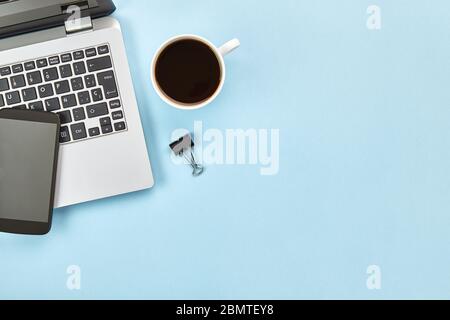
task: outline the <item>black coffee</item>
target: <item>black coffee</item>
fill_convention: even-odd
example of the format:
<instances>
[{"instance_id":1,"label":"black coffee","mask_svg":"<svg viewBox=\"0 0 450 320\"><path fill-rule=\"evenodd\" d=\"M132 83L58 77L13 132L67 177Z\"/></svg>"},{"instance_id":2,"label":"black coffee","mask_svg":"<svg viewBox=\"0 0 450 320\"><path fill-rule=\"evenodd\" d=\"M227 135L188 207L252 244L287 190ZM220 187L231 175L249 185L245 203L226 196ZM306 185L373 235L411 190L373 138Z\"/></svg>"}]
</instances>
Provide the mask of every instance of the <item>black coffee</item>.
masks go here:
<instances>
[{"instance_id":1,"label":"black coffee","mask_svg":"<svg viewBox=\"0 0 450 320\"><path fill-rule=\"evenodd\" d=\"M208 99L214 94L220 85L221 77L221 68L217 57L210 47L202 42L195 40L188 39L181 40L169 45L159 56L156 62L155 71L155 78L161 90L170 98L178 102L186 104L196 104Z\"/></svg>"}]
</instances>

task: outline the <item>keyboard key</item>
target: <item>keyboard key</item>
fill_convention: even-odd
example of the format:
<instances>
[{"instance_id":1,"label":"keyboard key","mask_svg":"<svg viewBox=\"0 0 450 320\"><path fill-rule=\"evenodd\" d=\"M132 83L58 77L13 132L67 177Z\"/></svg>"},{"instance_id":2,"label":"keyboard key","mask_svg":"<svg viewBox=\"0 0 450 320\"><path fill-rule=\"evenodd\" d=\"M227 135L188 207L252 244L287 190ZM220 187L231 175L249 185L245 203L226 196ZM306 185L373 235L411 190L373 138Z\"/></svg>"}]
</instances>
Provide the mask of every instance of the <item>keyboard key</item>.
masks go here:
<instances>
[{"instance_id":1,"label":"keyboard key","mask_svg":"<svg viewBox=\"0 0 450 320\"><path fill-rule=\"evenodd\" d=\"M2 95L0 95L0 108L4 106L5 106L5 104L4 99Z\"/></svg>"},{"instance_id":2,"label":"keyboard key","mask_svg":"<svg viewBox=\"0 0 450 320\"><path fill-rule=\"evenodd\" d=\"M53 56L55 57L50 57L49 60L49 64L52 65L56 65L60 63L60 61L59 56Z\"/></svg>"},{"instance_id":3,"label":"keyboard key","mask_svg":"<svg viewBox=\"0 0 450 320\"><path fill-rule=\"evenodd\" d=\"M62 54L61 56L61 60L64 64L65 63L72 61L72 55L70 54Z\"/></svg>"},{"instance_id":4,"label":"keyboard key","mask_svg":"<svg viewBox=\"0 0 450 320\"><path fill-rule=\"evenodd\" d=\"M99 73L97 76L99 85L103 86L104 91L106 100L107 99L109 99L118 97L118 92L116 83L113 71L106 71L108 72Z\"/></svg>"},{"instance_id":5,"label":"keyboard key","mask_svg":"<svg viewBox=\"0 0 450 320\"><path fill-rule=\"evenodd\" d=\"M94 75L87 75L86 74L85 79L86 88L91 88L96 86L97 84L96 85L96 80Z\"/></svg>"},{"instance_id":6,"label":"keyboard key","mask_svg":"<svg viewBox=\"0 0 450 320\"><path fill-rule=\"evenodd\" d=\"M28 107L29 107L30 110L39 111L44 111L44 107L42 101L37 101L35 102L29 103Z\"/></svg>"},{"instance_id":7,"label":"keyboard key","mask_svg":"<svg viewBox=\"0 0 450 320\"><path fill-rule=\"evenodd\" d=\"M8 79L0 79L0 92L9 90L9 86Z\"/></svg>"},{"instance_id":8,"label":"keyboard key","mask_svg":"<svg viewBox=\"0 0 450 320\"><path fill-rule=\"evenodd\" d=\"M11 68L9 67L4 67L0 68L0 75L2 76L6 76L11 74Z\"/></svg>"},{"instance_id":9,"label":"keyboard key","mask_svg":"<svg viewBox=\"0 0 450 320\"><path fill-rule=\"evenodd\" d=\"M37 95L36 90L34 87L30 87L32 88L27 88L22 90L22 93L23 101L26 102L30 101L35 100L37 99Z\"/></svg>"},{"instance_id":10,"label":"keyboard key","mask_svg":"<svg viewBox=\"0 0 450 320\"><path fill-rule=\"evenodd\" d=\"M91 102L90 96L88 91L83 91L85 92L79 92L78 95L78 100L80 105L87 104Z\"/></svg>"},{"instance_id":11,"label":"keyboard key","mask_svg":"<svg viewBox=\"0 0 450 320\"><path fill-rule=\"evenodd\" d=\"M58 113L58 114L60 118L61 124L67 124L71 122L72 122L72 118L71 113L68 109L67 111L63 111Z\"/></svg>"},{"instance_id":12,"label":"keyboard key","mask_svg":"<svg viewBox=\"0 0 450 320\"><path fill-rule=\"evenodd\" d=\"M89 135L90 137L94 137L100 135L100 129L97 127L89 129Z\"/></svg>"},{"instance_id":13,"label":"keyboard key","mask_svg":"<svg viewBox=\"0 0 450 320\"><path fill-rule=\"evenodd\" d=\"M69 80L62 80L64 81L55 82L54 87L55 85L55 90L56 94L62 94L66 93L70 91L70 85L68 81Z\"/></svg>"},{"instance_id":14,"label":"keyboard key","mask_svg":"<svg viewBox=\"0 0 450 320\"><path fill-rule=\"evenodd\" d=\"M27 109L26 105L22 104L23 105L20 105L12 107L12 109L25 110Z\"/></svg>"},{"instance_id":15,"label":"keyboard key","mask_svg":"<svg viewBox=\"0 0 450 320\"><path fill-rule=\"evenodd\" d=\"M111 123L111 119L108 117L103 117L105 118L101 118L100 121L100 125L102 126L106 125L110 125Z\"/></svg>"},{"instance_id":16,"label":"keyboard key","mask_svg":"<svg viewBox=\"0 0 450 320\"><path fill-rule=\"evenodd\" d=\"M43 75L46 82L57 80L59 78L57 69L58 68L54 67L52 68L51 68L43 70Z\"/></svg>"},{"instance_id":17,"label":"keyboard key","mask_svg":"<svg viewBox=\"0 0 450 320\"><path fill-rule=\"evenodd\" d=\"M87 63L88 68L89 72L94 72L105 69L111 68L112 66L111 58L108 56L103 56L105 57L96 58L88 60Z\"/></svg>"},{"instance_id":18,"label":"keyboard key","mask_svg":"<svg viewBox=\"0 0 450 320\"><path fill-rule=\"evenodd\" d=\"M5 94L5 97L7 105L11 105L16 104L21 102L21 100L20 96L19 91L13 91L15 92L10 92Z\"/></svg>"},{"instance_id":19,"label":"keyboard key","mask_svg":"<svg viewBox=\"0 0 450 320\"><path fill-rule=\"evenodd\" d=\"M82 51L77 51L73 53L73 56L74 60L79 60L84 58L84 52Z\"/></svg>"},{"instance_id":20,"label":"keyboard key","mask_svg":"<svg viewBox=\"0 0 450 320\"><path fill-rule=\"evenodd\" d=\"M97 55L97 52L95 48L92 48L85 50L85 53L86 57L92 57Z\"/></svg>"},{"instance_id":21,"label":"keyboard key","mask_svg":"<svg viewBox=\"0 0 450 320\"><path fill-rule=\"evenodd\" d=\"M74 91L76 91L84 89L83 81L81 77L77 78L75 78L71 79L72 89Z\"/></svg>"},{"instance_id":22,"label":"keyboard key","mask_svg":"<svg viewBox=\"0 0 450 320\"><path fill-rule=\"evenodd\" d=\"M112 100L114 101L110 101L109 104L111 109L121 108L119 107L121 107L121 103L120 100Z\"/></svg>"},{"instance_id":23,"label":"keyboard key","mask_svg":"<svg viewBox=\"0 0 450 320\"><path fill-rule=\"evenodd\" d=\"M12 69L13 73L18 73L23 72L23 66L22 64L19 64L12 66Z\"/></svg>"},{"instance_id":24,"label":"keyboard key","mask_svg":"<svg viewBox=\"0 0 450 320\"><path fill-rule=\"evenodd\" d=\"M84 108L80 107L81 108L77 108L73 109L73 115L74 121L86 120L86 116L85 113Z\"/></svg>"},{"instance_id":25,"label":"keyboard key","mask_svg":"<svg viewBox=\"0 0 450 320\"><path fill-rule=\"evenodd\" d=\"M92 118L107 115L109 112L106 103L101 103L92 105L86 107L87 113L89 118Z\"/></svg>"},{"instance_id":26,"label":"keyboard key","mask_svg":"<svg viewBox=\"0 0 450 320\"><path fill-rule=\"evenodd\" d=\"M60 128L60 140L59 138L60 143L66 143L71 141L69 129L67 126L64 126Z\"/></svg>"},{"instance_id":27,"label":"keyboard key","mask_svg":"<svg viewBox=\"0 0 450 320\"><path fill-rule=\"evenodd\" d=\"M109 47L106 45L98 47L98 53L102 55L102 54L106 54L109 53Z\"/></svg>"},{"instance_id":28,"label":"keyboard key","mask_svg":"<svg viewBox=\"0 0 450 320\"><path fill-rule=\"evenodd\" d=\"M76 75L80 75L86 73L85 63L82 61L78 62L73 64L74 74Z\"/></svg>"},{"instance_id":29,"label":"keyboard key","mask_svg":"<svg viewBox=\"0 0 450 320\"><path fill-rule=\"evenodd\" d=\"M38 89L40 98L44 98L49 97L54 95L54 92L51 84L47 84L45 85L39 86Z\"/></svg>"},{"instance_id":30,"label":"keyboard key","mask_svg":"<svg viewBox=\"0 0 450 320\"><path fill-rule=\"evenodd\" d=\"M25 76L27 77L28 85L33 85L37 84L42 83L42 79L40 71L37 71L29 73Z\"/></svg>"},{"instance_id":31,"label":"keyboard key","mask_svg":"<svg viewBox=\"0 0 450 320\"><path fill-rule=\"evenodd\" d=\"M77 105L76 97L74 94L70 94L70 95L63 96L61 99L63 107L64 108L68 108L73 107Z\"/></svg>"},{"instance_id":32,"label":"keyboard key","mask_svg":"<svg viewBox=\"0 0 450 320\"><path fill-rule=\"evenodd\" d=\"M26 62L25 65L25 70L28 71L32 70L36 68L36 65L34 61L29 61L31 62Z\"/></svg>"},{"instance_id":33,"label":"keyboard key","mask_svg":"<svg viewBox=\"0 0 450 320\"><path fill-rule=\"evenodd\" d=\"M60 69L60 74L62 78L72 77L70 76L74 75L72 73L72 69L70 64L66 64L68 65L62 65L58 68Z\"/></svg>"},{"instance_id":34,"label":"keyboard key","mask_svg":"<svg viewBox=\"0 0 450 320\"><path fill-rule=\"evenodd\" d=\"M72 136L74 140L78 140L86 138L87 136L85 125L84 123L79 123L71 125L71 128Z\"/></svg>"},{"instance_id":35,"label":"keyboard key","mask_svg":"<svg viewBox=\"0 0 450 320\"><path fill-rule=\"evenodd\" d=\"M22 75L18 75L10 78L11 85L12 89L15 89L23 87L26 85L25 81L25 77Z\"/></svg>"},{"instance_id":36,"label":"keyboard key","mask_svg":"<svg viewBox=\"0 0 450 320\"><path fill-rule=\"evenodd\" d=\"M101 127L103 135L104 134L108 134L113 132L113 129L111 125L106 125Z\"/></svg>"},{"instance_id":37,"label":"keyboard key","mask_svg":"<svg viewBox=\"0 0 450 320\"><path fill-rule=\"evenodd\" d=\"M37 64L38 68L42 68L48 66L48 64L47 59L39 59L38 61L37 59Z\"/></svg>"},{"instance_id":38,"label":"keyboard key","mask_svg":"<svg viewBox=\"0 0 450 320\"><path fill-rule=\"evenodd\" d=\"M55 111L61 109L61 106L58 98L54 98L46 100L45 99L45 103L46 111L50 111L48 112Z\"/></svg>"},{"instance_id":39,"label":"keyboard key","mask_svg":"<svg viewBox=\"0 0 450 320\"><path fill-rule=\"evenodd\" d=\"M94 102L97 102L103 100L103 96L102 91L101 89L95 89L91 91L92 97Z\"/></svg>"},{"instance_id":40,"label":"keyboard key","mask_svg":"<svg viewBox=\"0 0 450 320\"><path fill-rule=\"evenodd\" d=\"M116 111L112 113L112 116L113 120L118 120L123 118L123 112L121 111Z\"/></svg>"}]
</instances>

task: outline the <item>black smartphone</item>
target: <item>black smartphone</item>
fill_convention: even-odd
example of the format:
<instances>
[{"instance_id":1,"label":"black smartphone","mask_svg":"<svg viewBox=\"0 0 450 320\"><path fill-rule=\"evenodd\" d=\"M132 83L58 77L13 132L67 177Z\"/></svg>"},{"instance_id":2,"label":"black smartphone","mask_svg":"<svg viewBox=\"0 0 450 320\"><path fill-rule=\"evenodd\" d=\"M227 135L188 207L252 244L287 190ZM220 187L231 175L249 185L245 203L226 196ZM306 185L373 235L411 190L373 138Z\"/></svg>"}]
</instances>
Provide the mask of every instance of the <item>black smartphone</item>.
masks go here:
<instances>
[{"instance_id":1,"label":"black smartphone","mask_svg":"<svg viewBox=\"0 0 450 320\"><path fill-rule=\"evenodd\" d=\"M58 159L60 120L58 116L52 113L10 109L2 109L0 113L0 231L4 232L21 234L42 235L48 233L51 227L54 199L55 184Z\"/></svg>"}]
</instances>

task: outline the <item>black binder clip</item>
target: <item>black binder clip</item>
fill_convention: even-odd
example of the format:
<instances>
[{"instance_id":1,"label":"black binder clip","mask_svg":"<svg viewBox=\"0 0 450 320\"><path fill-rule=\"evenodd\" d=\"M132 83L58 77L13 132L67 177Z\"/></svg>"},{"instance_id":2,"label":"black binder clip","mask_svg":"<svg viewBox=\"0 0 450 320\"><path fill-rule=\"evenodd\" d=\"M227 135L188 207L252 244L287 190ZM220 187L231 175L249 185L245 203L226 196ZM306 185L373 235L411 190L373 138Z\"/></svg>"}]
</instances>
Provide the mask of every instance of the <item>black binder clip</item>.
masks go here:
<instances>
[{"instance_id":1,"label":"black binder clip","mask_svg":"<svg viewBox=\"0 0 450 320\"><path fill-rule=\"evenodd\" d=\"M196 177L200 176L204 170L203 166L197 163L195 159L193 150L194 148L194 143L190 135L188 134L170 144L170 147L176 156L183 156L189 163L193 170L192 175Z\"/></svg>"}]
</instances>

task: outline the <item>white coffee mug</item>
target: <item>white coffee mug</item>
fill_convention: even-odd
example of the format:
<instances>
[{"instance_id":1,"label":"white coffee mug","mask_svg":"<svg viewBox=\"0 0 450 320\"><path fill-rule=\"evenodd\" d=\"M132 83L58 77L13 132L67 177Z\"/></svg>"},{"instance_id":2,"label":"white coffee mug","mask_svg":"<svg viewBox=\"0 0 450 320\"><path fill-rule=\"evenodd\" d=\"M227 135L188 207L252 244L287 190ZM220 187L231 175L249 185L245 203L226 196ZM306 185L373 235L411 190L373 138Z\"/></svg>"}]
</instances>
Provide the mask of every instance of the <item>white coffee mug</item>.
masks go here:
<instances>
[{"instance_id":1,"label":"white coffee mug","mask_svg":"<svg viewBox=\"0 0 450 320\"><path fill-rule=\"evenodd\" d=\"M176 108L186 110L193 110L202 108L211 103L220 93L223 87L226 73L225 69L225 65L223 57L240 46L240 43L238 39L234 39L226 43L218 48L205 38L196 35L186 34L173 37L162 44L155 54L152 62L151 77L153 86L160 98L168 104ZM157 83L155 72L156 74L156 64L161 53L170 45L181 40L197 40L207 45L215 54L219 63L221 71L221 77L219 85L217 89L211 97L198 103L188 104L177 101L167 96Z\"/></svg>"}]
</instances>

